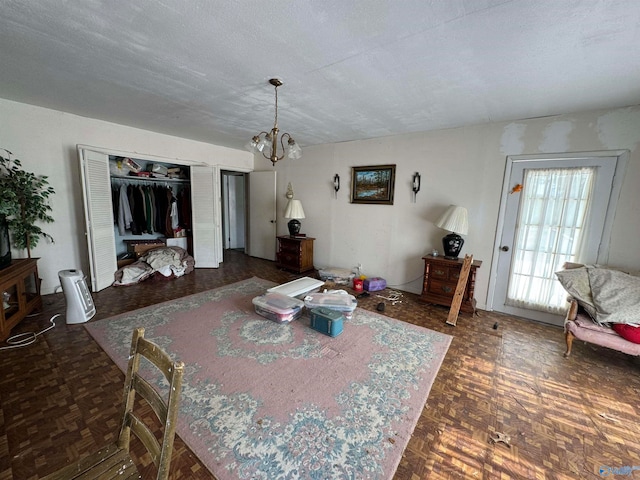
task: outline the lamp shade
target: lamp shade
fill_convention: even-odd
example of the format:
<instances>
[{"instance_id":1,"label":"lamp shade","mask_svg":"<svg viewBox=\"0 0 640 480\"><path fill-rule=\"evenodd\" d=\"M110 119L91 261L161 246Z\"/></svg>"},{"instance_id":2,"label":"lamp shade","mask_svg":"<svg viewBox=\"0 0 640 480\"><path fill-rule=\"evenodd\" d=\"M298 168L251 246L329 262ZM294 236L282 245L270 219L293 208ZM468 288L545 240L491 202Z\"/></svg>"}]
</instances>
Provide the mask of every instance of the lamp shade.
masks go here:
<instances>
[{"instance_id":1,"label":"lamp shade","mask_svg":"<svg viewBox=\"0 0 640 480\"><path fill-rule=\"evenodd\" d=\"M292 199L288 201L285 211L284 218L296 219L300 219L305 218L305 214L300 200Z\"/></svg>"},{"instance_id":2,"label":"lamp shade","mask_svg":"<svg viewBox=\"0 0 640 480\"><path fill-rule=\"evenodd\" d=\"M436 226L445 230L459 234L467 235L468 231L468 216L466 208L454 205L450 205L446 211L441 215L435 223Z\"/></svg>"},{"instance_id":3,"label":"lamp shade","mask_svg":"<svg viewBox=\"0 0 640 480\"><path fill-rule=\"evenodd\" d=\"M296 160L302 157L302 150L296 142L291 139L288 143L288 155L287 153L288 158Z\"/></svg>"}]
</instances>

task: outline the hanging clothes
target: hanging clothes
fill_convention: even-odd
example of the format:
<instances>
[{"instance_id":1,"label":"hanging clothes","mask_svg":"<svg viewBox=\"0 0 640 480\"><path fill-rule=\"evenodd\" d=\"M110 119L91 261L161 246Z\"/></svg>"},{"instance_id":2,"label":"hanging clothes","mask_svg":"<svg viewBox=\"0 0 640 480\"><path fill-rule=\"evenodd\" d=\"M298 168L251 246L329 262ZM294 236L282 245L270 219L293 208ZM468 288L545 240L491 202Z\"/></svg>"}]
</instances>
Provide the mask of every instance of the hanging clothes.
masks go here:
<instances>
[{"instance_id":1,"label":"hanging clothes","mask_svg":"<svg viewBox=\"0 0 640 480\"><path fill-rule=\"evenodd\" d=\"M144 198L144 208L145 228L146 233L153 233L153 223L152 218L153 210L153 206L151 203L151 195L149 195L149 187L145 185L146 186L140 187L142 191L142 195Z\"/></svg>"},{"instance_id":2,"label":"hanging clothes","mask_svg":"<svg viewBox=\"0 0 640 480\"><path fill-rule=\"evenodd\" d=\"M132 233L135 235L141 235L146 229L145 208L144 201L144 197L141 188L138 186L132 186L132 195L134 199L134 204L132 210L135 227L135 232L132 225Z\"/></svg>"},{"instance_id":3,"label":"hanging clothes","mask_svg":"<svg viewBox=\"0 0 640 480\"><path fill-rule=\"evenodd\" d=\"M149 195L151 207L151 216L150 220L151 226L151 230L154 232L158 232L156 224L156 212L157 208L154 190L151 186L148 186L147 189Z\"/></svg>"},{"instance_id":4,"label":"hanging clothes","mask_svg":"<svg viewBox=\"0 0 640 480\"><path fill-rule=\"evenodd\" d=\"M190 188L186 185L178 194L178 205L180 216L180 223L182 227L186 230L191 230L191 199Z\"/></svg>"},{"instance_id":5,"label":"hanging clothes","mask_svg":"<svg viewBox=\"0 0 640 480\"><path fill-rule=\"evenodd\" d=\"M118 223L119 208L120 194L120 190L118 186L112 184L111 188L112 208L114 223L116 226Z\"/></svg>"},{"instance_id":6,"label":"hanging clothes","mask_svg":"<svg viewBox=\"0 0 640 480\"><path fill-rule=\"evenodd\" d=\"M130 207L132 218L130 225L131 234L139 236L140 232L135 220L135 205L136 201L133 193L134 189L134 185L129 185L126 187L127 191L127 196Z\"/></svg>"},{"instance_id":7,"label":"hanging clothes","mask_svg":"<svg viewBox=\"0 0 640 480\"><path fill-rule=\"evenodd\" d=\"M171 219L172 211L172 203L175 202L171 188L167 188L166 191L167 206L165 222L165 233L167 237L172 238L174 235L174 230L172 227L172 217Z\"/></svg>"},{"instance_id":8,"label":"hanging clothes","mask_svg":"<svg viewBox=\"0 0 640 480\"><path fill-rule=\"evenodd\" d=\"M121 236L125 235L125 230L130 229L133 219L128 198L127 191L127 186L123 184L120 188L119 196L118 221L118 229Z\"/></svg>"},{"instance_id":9,"label":"hanging clothes","mask_svg":"<svg viewBox=\"0 0 640 480\"><path fill-rule=\"evenodd\" d=\"M156 221L156 226L155 231L164 234L166 230L166 215L168 206L167 199L166 188L161 186L156 186L154 189L154 194L156 202L156 213L155 217Z\"/></svg>"},{"instance_id":10,"label":"hanging clothes","mask_svg":"<svg viewBox=\"0 0 640 480\"><path fill-rule=\"evenodd\" d=\"M173 198L171 202L171 210L170 214L171 220L171 227L174 233L179 227L179 222L178 203L177 199Z\"/></svg>"},{"instance_id":11,"label":"hanging clothes","mask_svg":"<svg viewBox=\"0 0 640 480\"><path fill-rule=\"evenodd\" d=\"M112 206L114 214L114 221L117 225L120 236L151 234L173 237L179 229L191 230L191 196L189 186L178 185L178 191L175 195L171 187L155 183L151 185L137 181L133 182L126 181L118 185L112 185Z\"/></svg>"}]
</instances>

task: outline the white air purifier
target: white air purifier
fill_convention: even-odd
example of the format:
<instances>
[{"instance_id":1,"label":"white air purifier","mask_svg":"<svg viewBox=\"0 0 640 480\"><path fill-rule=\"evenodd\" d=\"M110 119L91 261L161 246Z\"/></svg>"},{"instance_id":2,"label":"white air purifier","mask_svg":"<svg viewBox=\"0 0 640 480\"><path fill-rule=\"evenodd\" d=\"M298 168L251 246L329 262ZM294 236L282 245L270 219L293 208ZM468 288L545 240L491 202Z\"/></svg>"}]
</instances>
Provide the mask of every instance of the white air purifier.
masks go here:
<instances>
[{"instance_id":1,"label":"white air purifier","mask_svg":"<svg viewBox=\"0 0 640 480\"><path fill-rule=\"evenodd\" d=\"M96 310L83 273L81 270L63 270L58 273L67 306L66 315L66 324L77 324L86 322L92 318L95 314Z\"/></svg>"}]
</instances>

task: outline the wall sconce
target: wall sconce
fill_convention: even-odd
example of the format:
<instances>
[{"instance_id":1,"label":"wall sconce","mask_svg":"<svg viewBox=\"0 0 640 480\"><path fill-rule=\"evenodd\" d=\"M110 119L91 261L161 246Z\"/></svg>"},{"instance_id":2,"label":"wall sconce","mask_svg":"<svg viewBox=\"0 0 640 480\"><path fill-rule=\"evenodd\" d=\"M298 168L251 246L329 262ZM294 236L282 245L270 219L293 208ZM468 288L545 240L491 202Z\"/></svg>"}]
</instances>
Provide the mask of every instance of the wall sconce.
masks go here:
<instances>
[{"instance_id":1,"label":"wall sconce","mask_svg":"<svg viewBox=\"0 0 640 480\"><path fill-rule=\"evenodd\" d=\"M334 175L333 184L335 192L335 197L337 200L337 194L340 188L340 178L338 174L336 174Z\"/></svg>"},{"instance_id":2,"label":"wall sconce","mask_svg":"<svg viewBox=\"0 0 640 480\"><path fill-rule=\"evenodd\" d=\"M413 176L412 185L412 189L414 196L414 203L416 202L416 198L417 194L420 190L421 182L421 177L420 175L417 171Z\"/></svg>"}]
</instances>

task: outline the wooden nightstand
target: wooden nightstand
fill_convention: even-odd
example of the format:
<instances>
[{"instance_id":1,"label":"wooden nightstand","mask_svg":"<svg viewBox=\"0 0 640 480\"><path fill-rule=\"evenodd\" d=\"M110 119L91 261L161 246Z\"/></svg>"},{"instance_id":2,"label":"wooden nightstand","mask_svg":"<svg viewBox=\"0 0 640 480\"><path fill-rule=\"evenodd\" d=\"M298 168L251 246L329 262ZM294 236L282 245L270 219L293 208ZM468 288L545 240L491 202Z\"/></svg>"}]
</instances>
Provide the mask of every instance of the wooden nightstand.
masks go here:
<instances>
[{"instance_id":1,"label":"wooden nightstand","mask_svg":"<svg viewBox=\"0 0 640 480\"><path fill-rule=\"evenodd\" d=\"M450 307L453 299L463 262L462 258L454 260L447 259L443 257L435 257L431 255L422 257L425 263L422 293L420 299L426 302ZM460 310L469 313L476 313L476 302L474 294L476 270L481 266L482 261L474 260L471 266L467 283Z\"/></svg>"},{"instance_id":2,"label":"wooden nightstand","mask_svg":"<svg viewBox=\"0 0 640 480\"><path fill-rule=\"evenodd\" d=\"M278 267L287 269L299 273L305 272L314 268L313 261L313 243L316 238L306 237L294 237L286 235L277 237L278 242L276 260Z\"/></svg>"},{"instance_id":3,"label":"wooden nightstand","mask_svg":"<svg viewBox=\"0 0 640 480\"><path fill-rule=\"evenodd\" d=\"M32 312L42 308L42 300L40 294L40 282L37 269L37 257L27 259L14 259L9 266L4 269L0 270L0 294L7 293L9 298L5 305L4 299L0 299L3 304L3 308L0 312L0 340L5 340L10 334L11 329Z\"/></svg>"}]
</instances>

